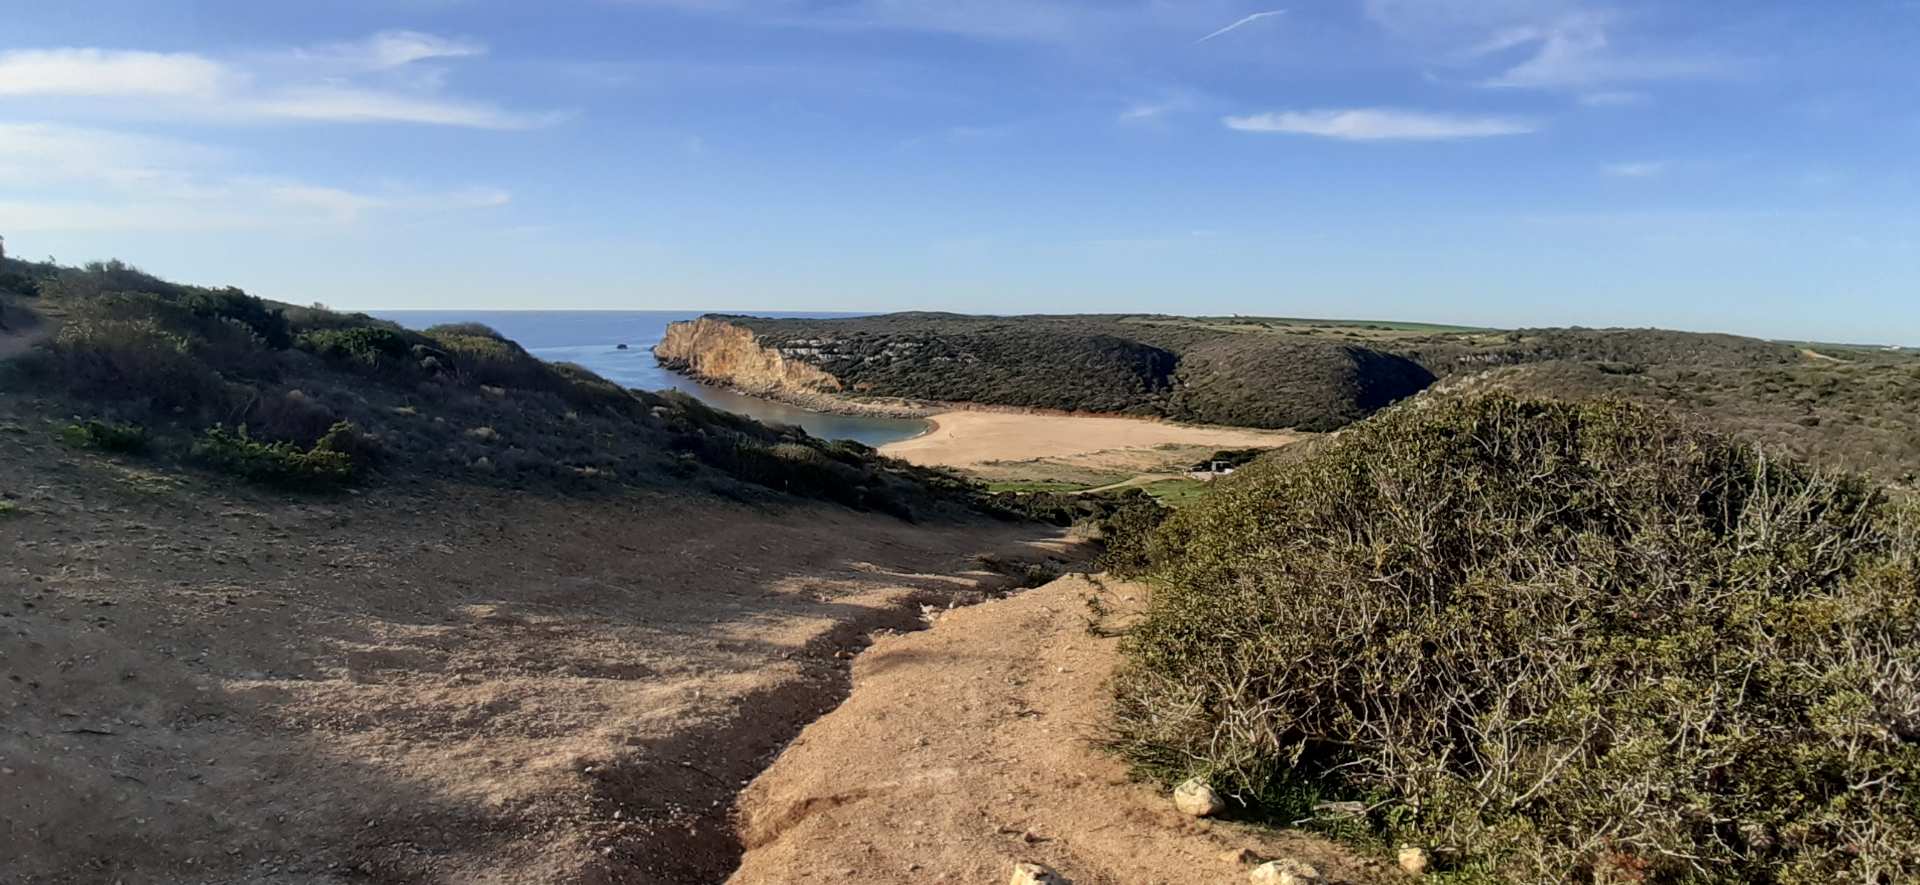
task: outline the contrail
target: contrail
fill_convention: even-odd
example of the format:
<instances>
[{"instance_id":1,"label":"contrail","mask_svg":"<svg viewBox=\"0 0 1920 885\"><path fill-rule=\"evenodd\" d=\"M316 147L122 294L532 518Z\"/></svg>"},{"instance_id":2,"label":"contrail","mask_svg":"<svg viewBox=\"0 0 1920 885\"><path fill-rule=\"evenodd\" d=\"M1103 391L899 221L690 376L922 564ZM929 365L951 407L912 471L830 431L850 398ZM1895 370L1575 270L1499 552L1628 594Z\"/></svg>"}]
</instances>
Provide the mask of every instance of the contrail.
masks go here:
<instances>
[{"instance_id":1,"label":"contrail","mask_svg":"<svg viewBox=\"0 0 1920 885\"><path fill-rule=\"evenodd\" d=\"M1195 41L1195 45L1207 42L1260 20L1286 14L1286 10L1282 9L1251 14L1244 18Z\"/></svg>"}]
</instances>

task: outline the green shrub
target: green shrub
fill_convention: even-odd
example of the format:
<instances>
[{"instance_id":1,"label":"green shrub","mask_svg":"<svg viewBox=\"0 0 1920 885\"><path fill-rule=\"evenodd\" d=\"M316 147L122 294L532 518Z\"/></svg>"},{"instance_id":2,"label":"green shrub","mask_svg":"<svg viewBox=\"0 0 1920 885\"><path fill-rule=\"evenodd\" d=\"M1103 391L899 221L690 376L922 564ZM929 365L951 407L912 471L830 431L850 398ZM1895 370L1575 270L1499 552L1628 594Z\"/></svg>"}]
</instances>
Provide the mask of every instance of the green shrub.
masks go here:
<instances>
[{"instance_id":1,"label":"green shrub","mask_svg":"<svg viewBox=\"0 0 1920 885\"><path fill-rule=\"evenodd\" d=\"M432 338L455 337L476 337L493 339L499 341L510 341L506 337L488 325L476 322L461 322L436 325L428 328L424 331L425 335Z\"/></svg>"},{"instance_id":2,"label":"green shrub","mask_svg":"<svg viewBox=\"0 0 1920 885\"><path fill-rule=\"evenodd\" d=\"M282 310L272 307L265 301L234 288L216 290L199 289L188 292L180 300L183 306L196 315L207 318L231 320L247 327L270 348L283 350L291 346L293 340L288 319Z\"/></svg>"},{"instance_id":3,"label":"green shrub","mask_svg":"<svg viewBox=\"0 0 1920 885\"><path fill-rule=\"evenodd\" d=\"M805 497L825 497L855 506L860 504L859 484L862 478L858 471L833 460L814 448L802 444L783 443L770 446L742 439L732 447L732 456L724 469L743 480Z\"/></svg>"},{"instance_id":4,"label":"green shrub","mask_svg":"<svg viewBox=\"0 0 1920 885\"><path fill-rule=\"evenodd\" d=\"M60 268L50 284L43 284L41 290L44 295L50 287L61 295L72 298L86 299L109 293L138 292L173 297L185 291L186 287L164 281L119 260L92 262L78 268Z\"/></svg>"},{"instance_id":5,"label":"green shrub","mask_svg":"<svg viewBox=\"0 0 1920 885\"><path fill-rule=\"evenodd\" d=\"M1355 427L1304 459L1261 459L1158 528L1142 553L1155 588L1146 617L1129 636L1117 682L1115 745L1145 771L1172 779L1198 774L1286 820L1310 816L1314 799L1364 800L1383 835L1449 850L1458 863L1516 881L1916 881L1920 863L1920 523L1854 477L1819 473L1620 403L1548 404L1493 397L1415 402Z\"/></svg>"},{"instance_id":6,"label":"green shrub","mask_svg":"<svg viewBox=\"0 0 1920 885\"><path fill-rule=\"evenodd\" d=\"M353 452L360 444L358 431L350 423L340 422L311 447L304 450L287 442L261 442L253 439L244 426L229 430L221 425L209 428L191 450L195 459L209 466L254 482L295 490L331 490L352 481L357 468Z\"/></svg>"},{"instance_id":7,"label":"green shrub","mask_svg":"<svg viewBox=\"0 0 1920 885\"><path fill-rule=\"evenodd\" d=\"M301 333L294 343L298 348L326 358L355 363L366 368L377 368L387 361L404 359L411 355L413 340L404 332L380 327L360 326L341 328L312 330Z\"/></svg>"},{"instance_id":8,"label":"green shrub","mask_svg":"<svg viewBox=\"0 0 1920 885\"><path fill-rule=\"evenodd\" d=\"M516 343L494 336L463 334L438 334L430 338L445 352L454 376L460 383L473 386L489 386L513 389L560 392L569 385L546 363L528 353Z\"/></svg>"},{"instance_id":9,"label":"green shrub","mask_svg":"<svg viewBox=\"0 0 1920 885\"><path fill-rule=\"evenodd\" d=\"M598 409L629 413L637 412L639 404L632 392L578 364L560 361L547 366L558 387L557 393L571 406L578 409Z\"/></svg>"},{"instance_id":10,"label":"green shrub","mask_svg":"<svg viewBox=\"0 0 1920 885\"><path fill-rule=\"evenodd\" d=\"M144 451L151 442L144 427L131 423L120 424L103 422L98 420L89 420L67 426L62 432L62 438L70 445L113 453L132 454Z\"/></svg>"},{"instance_id":11,"label":"green shrub","mask_svg":"<svg viewBox=\"0 0 1920 885\"><path fill-rule=\"evenodd\" d=\"M107 319L84 317L68 321L51 343L50 352L57 373L77 394L111 400L141 400L154 409L192 411L224 402L227 396L221 378L195 356L191 340L151 319Z\"/></svg>"},{"instance_id":12,"label":"green shrub","mask_svg":"<svg viewBox=\"0 0 1920 885\"><path fill-rule=\"evenodd\" d=\"M40 282L34 278L18 272L0 272L0 292L8 293L29 298L38 296L40 291Z\"/></svg>"},{"instance_id":13,"label":"green shrub","mask_svg":"<svg viewBox=\"0 0 1920 885\"><path fill-rule=\"evenodd\" d=\"M1125 499L1097 522L1099 533L1105 548L1099 560L1100 569L1125 577L1141 574L1151 566L1147 554L1149 539L1173 511L1147 496Z\"/></svg>"}]
</instances>

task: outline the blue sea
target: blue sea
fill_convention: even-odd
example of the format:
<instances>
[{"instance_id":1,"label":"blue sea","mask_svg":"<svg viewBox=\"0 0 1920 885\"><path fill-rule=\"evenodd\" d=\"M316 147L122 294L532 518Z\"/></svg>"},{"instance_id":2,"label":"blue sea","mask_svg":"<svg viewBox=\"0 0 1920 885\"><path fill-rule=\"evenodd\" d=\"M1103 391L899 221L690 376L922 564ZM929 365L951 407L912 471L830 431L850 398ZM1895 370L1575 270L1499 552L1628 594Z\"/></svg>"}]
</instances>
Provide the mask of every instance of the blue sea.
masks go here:
<instances>
[{"instance_id":1,"label":"blue sea","mask_svg":"<svg viewBox=\"0 0 1920 885\"><path fill-rule=\"evenodd\" d=\"M846 416L814 412L700 383L662 368L651 353L670 323L698 318L701 312L637 311L522 311L444 310L440 311L369 311L373 315L415 329L456 322L476 322L488 325L544 360L574 362L626 387L646 390L679 389L717 408L743 414L762 421L800 426L812 435L827 439L851 439L876 446L917 436L928 430L926 421ZM812 313L768 314L759 315L777 317L825 318L849 314Z\"/></svg>"}]
</instances>

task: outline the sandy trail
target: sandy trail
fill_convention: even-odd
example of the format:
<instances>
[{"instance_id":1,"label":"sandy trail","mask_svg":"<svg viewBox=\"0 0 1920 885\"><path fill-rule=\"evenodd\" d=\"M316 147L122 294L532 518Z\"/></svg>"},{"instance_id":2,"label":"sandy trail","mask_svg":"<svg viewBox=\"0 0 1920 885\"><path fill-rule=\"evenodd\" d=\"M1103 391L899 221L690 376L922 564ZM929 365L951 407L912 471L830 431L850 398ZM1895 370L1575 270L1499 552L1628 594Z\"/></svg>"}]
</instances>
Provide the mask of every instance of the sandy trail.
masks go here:
<instances>
[{"instance_id":1,"label":"sandy trail","mask_svg":"<svg viewBox=\"0 0 1920 885\"><path fill-rule=\"evenodd\" d=\"M854 661L854 691L843 705L809 727L742 796L741 807L746 856L732 883L859 882L890 883L1004 883L1016 861L1045 862L1081 885L1146 885L1246 881L1246 869L1222 856L1243 847L1265 858L1294 857L1313 863L1335 883L1411 881L1381 860L1361 858L1318 837L1182 818L1159 791L1131 781L1124 763L1093 746L1104 720L1118 639L1089 631L1087 597L1098 594L1115 613L1135 610L1145 600L1143 587L1074 576L1012 598L945 614L930 631L881 639Z\"/></svg>"},{"instance_id":2,"label":"sandy trail","mask_svg":"<svg viewBox=\"0 0 1920 885\"><path fill-rule=\"evenodd\" d=\"M729 816L731 798L801 726L838 702L847 687L845 658L877 630L918 627L920 604L975 596L1004 582L973 564L976 553L1035 559L1061 547L1029 526L918 526L823 506L773 510L663 494L560 498L468 487L388 487L349 497L290 501L71 451L54 441L56 428L0 399L0 552L0 870L0 882L211 882L712 883L727 876L741 852Z\"/></svg>"},{"instance_id":3,"label":"sandy trail","mask_svg":"<svg viewBox=\"0 0 1920 885\"><path fill-rule=\"evenodd\" d=\"M1083 459L1122 451L1150 455L1157 446L1194 446L1215 449L1281 447L1299 439L1288 432L1185 425L1138 419L980 411L953 411L933 416L936 428L923 436L883 446L881 452L921 465L975 468L992 462Z\"/></svg>"}]
</instances>

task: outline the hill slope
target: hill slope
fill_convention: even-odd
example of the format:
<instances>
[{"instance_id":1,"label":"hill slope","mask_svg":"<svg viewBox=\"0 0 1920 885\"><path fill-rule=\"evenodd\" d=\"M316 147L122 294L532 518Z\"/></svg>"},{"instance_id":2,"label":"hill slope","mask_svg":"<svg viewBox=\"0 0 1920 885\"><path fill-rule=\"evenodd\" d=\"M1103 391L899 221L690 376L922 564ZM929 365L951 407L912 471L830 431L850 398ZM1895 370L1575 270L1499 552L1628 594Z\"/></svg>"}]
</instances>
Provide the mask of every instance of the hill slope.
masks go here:
<instances>
[{"instance_id":1,"label":"hill slope","mask_svg":"<svg viewBox=\"0 0 1920 885\"><path fill-rule=\"evenodd\" d=\"M845 691L845 658L874 631L918 626L923 608L979 598L1071 557L1057 529L970 517L988 505L971 483L712 410L682 396L625 391L576 367L544 363L482 326L448 326L417 333L367 318L264 301L235 290L176 285L113 262L78 269L7 261L0 269L0 610L0 831L0 882L717 882L740 856L729 813L734 794L785 740Z\"/></svg>"},{"instance_id":2,"label":"hill slope","mask_svg":"<svg viewBox=\"0 0 1920 885\"><path fill-rule=\"evenodd\" d=\"M709 408L685 395L625 390L575 365L546 363L483 325L451 325L416 332L369 317L268 302L240 291L176 285L115 262L72 268L10 261L0 272L1 339L16 358L0 365L0 390L31 397L42 414L79 418L69 430L76 446L140 455L158 465L200 467L283 488L322 491L353 485L449 481L547 491L610 492L636 487L689 488L735 498L811 497L900 516L964 510L978 491L950 476L882 459L857 443L820 441L795 428L773 427Z\"/></svg>"},{"instance_id":3,"label":"hill slope","mask_svg":"<svg viewBox=\"0 0 1920 885\"><path fill-rule=\"evenodd\" d=\"M1920 353L1857 347L1806 346L1727 335L1648 329L1534 329L1507 331L1393 324L1232 317L1108 316L983 317L904 312L874 317L823 320L711 317L674 327L657 354L682 371L763 394L831 405L868 399L935 400L1144 416L1255 428L1337 429L1437 383L1444 388L1486 388L1571 401L1612 396L1706 417L1719 427L1793 455L1873 473L1878 479L1912 485L1920 468Z\"/></svg>"},{"instance_id":4,"label":"hill slope","mask_svg":"<svg viewBox=\"0 0 1920 885\"><path fill-rule=\"evenodd\" d=\"M655 353L670 366L754 392L799 395L825 393L1129 415L1265 428L1333 429L1425 388L1434 377L1410 360L1357 344L1298 336L1251 334L1112 316L971 317L948 314L904 313L869 318L825 320L714 317L673 327ZM735 371L741 365L774 367L765 373Z\"/></svg>"}]
</instances>

